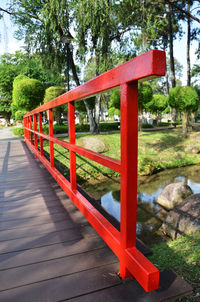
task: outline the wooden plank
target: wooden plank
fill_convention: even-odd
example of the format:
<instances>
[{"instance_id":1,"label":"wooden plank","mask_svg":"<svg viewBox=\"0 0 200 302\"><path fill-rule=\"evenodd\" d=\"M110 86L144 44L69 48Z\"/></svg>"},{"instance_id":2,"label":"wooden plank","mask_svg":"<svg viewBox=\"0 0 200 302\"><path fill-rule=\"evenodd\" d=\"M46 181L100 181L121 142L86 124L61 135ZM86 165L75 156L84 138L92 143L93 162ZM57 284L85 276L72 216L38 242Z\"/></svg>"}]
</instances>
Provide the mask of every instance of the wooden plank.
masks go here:
<instances>
[{"instance_id":1,"label":"wooden plank","mask_svg":"<svg viewBox=\"0 0 200 302\"><path fill-rule=\"evenodd\" d=\"M0 205L0 210L3 214L4 211L8 211L8 212L13 211L28 210L28 209L31 211L33 209L37 208L41 210L51 208L56 206L57 208L58 206L62 207L60 201L58 200L51 200L47 202L49 203L45 203L45 201L40 199L33 199L32 202L28 201L20 202L1 202Z\"/></svg>"},{"instance_id":2,"label":"wooden plank","mask_svg":"<svg viewBox=\"0 0 200 302\"><path fill-rule=\"evenodd\" d=\"M8 253L0 255L0 270L3 270L23 266L29 264L38 263L44 261L55 259L72 255L83 253L101 248L106 247L105 242L99 237L86 238L76 241L71 241L62 243L58 243L48 246L40 247L23 251L15 252Z\"/></svg>"},{"instance_id":3,"label":"wooden plank","mask_svg":"<svg viewBox=\"0 0 200 302\"><path fill-rule=\"evenodd\" d=\"M45 246L49 246L54 244L61 243L65 244L68 242L72 242L81 240L84 238L95 237L98 235L93 233L88 230L83 228L82 230L78 229L70 229L70 232L66 232L66 230L58 231L41 235L29 236L30 237L21 238L10 240L0 242L0 254L3 254L13 252L22 251L26 250Z\"/></svg>"},{"instance_id":4,"label":"wooden plank","mask_svg":"<svg viewBox=\"0 0 200 302\"><path fill-rule=\"evenodd\" d=\"M6 211L2 212L1 217L1 219L2 221L15 220L17 214L17 218L20 219L31 217L47 215L48 214L63 213L63 206L62 208L59 204L58 206L55 206L48 209L40 209L36 208L25 210L17 210L19 211L14 210Z\"/></svg>"},{"instance_id":5,"label":"wooden plank","mask_svg":"<svg viewBox=\"0 0 200 302\"><path fill-rule=\"evenodd\" d=\"M134 280L126 281L122 284L117 285L112 287L95 292L80 296L69 301L73 302L116 302L120 302L124 301L129 302L144 302L146 301L151 302L174 301L179 298L187 295L192 293L192 289L190 285L173 272L174 271L168 270L170 271L165 271L160 273L160 284L159 289L149 293L145 292L141 286Z\"/></svg>"},{"instance_id":6,"label":"wooden plank","mask_svg":"<svg viewBox=\"0 0 200 302\"><path fill-rule=\"evenodd\" d=\"M67 214L65 212L63 213L58 213L51 215L43 215L39 217L31 217L23 219L18 219L6 221L0 221L0 231L8 229L19 228L26 228L34 226L43 225L51 223L55 223L60 222L66 220L66 218L68 218Z\"/></svg>"},{"instance_id":7,"label":"wooden plank","mask_svg":"<svg viewBox=\"0 0 200 302\"><path fill-rule=\"evenodd\" d=\"M81 227L75 226L73 222L70 220L64 220L55 224L56 223L49 223L42 225L36 226L32 226L29 228L21 228L11 229L0 231L0 242L5 241L33 236L36 236L38 233L42 238L46 234L52 233L52 232L65 230L65 231L69 230L69 233L74 231L73 230L73 229L77 229L77 231L81 231Z\"/></svg>"},{"instance_id":8,"label":"wooden plank","mask_svg":"<svg viewBox=\"0 0 200 302\"><path fill-rule=\"evenodd\" d=\"M117 264L106 265L106 266L85 271L66 276L55 278L49 280L28 285L6 291L0 292L0 300L5 302L10 301L20 302L23 301L36 302L34 301L46 302L46 301L50 302L61 301L65 299L68 299L104 288L105 288L121 283L121 281L115 272L119 269Z\"/></svg>"},{"instance_id":9,"label":"wooden plank","mask_svg":"<svg viewBox=\"0 0 200 302\"><path fill-rule=\"evenodd\" d=\"M57 195L53 194L55 195L51 196L53 195L47 196L49 195L43 194L37 194L37 196L34 192L31 194L26 194L23 196L16 197L14 196L8 198L4 197L4 196L0 198L0 207L9 206L23 205L26 204L37 203L46 204L48 200L48 205L49 204L54 203L58 204L59 203L59 199ZM67 195L65 193L65 198L68 199ZM49 199L45 198L48 196L48 198Z\"/></svg>"},{"instance_id":10,"label":"wooden plank","mask_svg":"<svg viewBox=\"0 0 200 302\"><path fill-rule=\"evenodd\" d=\"M117 259L111 251L110 249L104 247L100 249L83 253L76 255L72 255L42 262L28 265L16 268L5 270L0 275L0 291L33 283L38 282L66 275L70 275L76 273L109 264L117 262Z\"/></svg>"}]
</instances>

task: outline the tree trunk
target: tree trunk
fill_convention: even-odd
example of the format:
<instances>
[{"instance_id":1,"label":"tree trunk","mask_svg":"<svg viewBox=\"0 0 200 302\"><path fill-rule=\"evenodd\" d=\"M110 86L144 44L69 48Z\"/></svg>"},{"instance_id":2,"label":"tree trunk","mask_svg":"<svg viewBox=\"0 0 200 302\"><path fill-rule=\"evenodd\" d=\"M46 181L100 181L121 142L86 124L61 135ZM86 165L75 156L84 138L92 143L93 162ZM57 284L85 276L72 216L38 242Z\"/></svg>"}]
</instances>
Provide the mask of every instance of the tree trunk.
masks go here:
<instances>
[{"instance_id":1,"label":"tree trunk","mask_svg":"<svg viewBox=\"0 0 200 302\"><path fill-rule=\"evenodd\" d=\"M100 102L101 96L99 95L98 94L95 98L95 103L94 114L95 126L94 133L98 134L99 132L99 126L100 110ZM97 77L98 75L99 77L99 52L97 48L95 48L95 57L96 73L95 71Z\"/></svg>"},{"instance_id":2,"label":"tree trunk","mask_svg":"<svg viewBox=\"0 0 200 302\"><path fill-rule=\"evenodd\" d=\"M70 64L72 71L74 79L75 82L78 87L80 84L80 83L77 73L76 68L73 57L72 53L72 49L71 51L70 47L68 52ZM90 132L93 133L94 133L95 123L95 121L93 117L92 111L89 107L89 105L87 101L88 100L84 100L84 102L86 109L89 121L90 127Z\"/></svg>"},{"instance_id":3,"label":"tree trunk","mask_svg":"<svg viewBox=\"0 0 200 302\"><path fill-rule=\"evenodd\" d=\"M187 26L188 24L187 29L187 86L190 86L191 84L191 80L190 63L190 50L191 34L191 21L189 17L188 16L187 22ZM190 3L189 3L190 1L188 0L187 3L187 10L189 14L190 12Z\"/></svg>"},{"instance_id":4,"label":"tree trunk","mask_svg":"<svg viewBox=\"0 0 200 302\"><path fill-rule=\"evenodd\" d=\"M166 73L166 94L168 97L169 93L169 79L167 71Z\"/></svg>"},{"instance_id":5,"label":"tree trunk","mask_svg":"<svg viewBox=\"0 0 200 302\"><path fill-rule=\"evenodd\" d=\"M105 121L104 116L104 108L102 102L103 104L102 97L100 100L100 106L101 118L101 122Z\"/></svg>"},{"instance_id":6,"label":"tree trunk","mask_svg":"<svg viewBox=\"0 0 200 302\"><path fill-rule=\"evenodd\" d=\"M175 108L171 108L171 114L173 123L174 122L176 122L177 118L177 112Z\"/></svg>"},{"instance_id":7,"label":"tree trunk","mask_svg":"<svg viewBox=\"0 0 200 302\"><path fill-rule=\"evenodd\" d=\"M141 118L139 117L143 115L141 114L143 113L141 108L138 108L138 129L141 133L142 129L142 116Z\"/></svg>"},{"instance_id":8,"label":"tree trunk","mask_svg":"<svg viewBox=\"0 0 200 302\"><path fill-rule=\"evenodd\" d=\"M169 39L170 56L170 64L171 80L171 84L172 88L176 86L175 70L174 61L173 44L173 28L172 24L171 15L173 13L171 9L171 5L169 3L168 6L168 23Z\"/></svg>"},{"instance_id":9,"label":"tree trunk","mask_svg":"<svg viewBox=\"0 0 200 302\"><path fill-rule=\"evenodd\" d=\"M188 136L189 124L189 115L188 111L184 111L182 115L182 132L184 137L187 137Z\"/></svg>"}]
</instances>

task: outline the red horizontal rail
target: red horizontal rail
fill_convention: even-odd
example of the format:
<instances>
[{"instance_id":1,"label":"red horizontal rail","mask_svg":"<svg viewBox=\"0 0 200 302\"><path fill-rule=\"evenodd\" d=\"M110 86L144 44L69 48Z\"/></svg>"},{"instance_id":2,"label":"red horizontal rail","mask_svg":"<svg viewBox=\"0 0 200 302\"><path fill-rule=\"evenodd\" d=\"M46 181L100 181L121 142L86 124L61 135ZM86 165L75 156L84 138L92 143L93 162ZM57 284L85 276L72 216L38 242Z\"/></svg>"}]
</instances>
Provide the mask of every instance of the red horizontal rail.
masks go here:
<instances>
[{"instance_id":1,"label":"red horizontal rail","mask_svg":"<svg viewBox=\"0 0 200 302\"><path fill-rule=\"evenodd\" d=\"M165 75L166 65L165 52L158 50L152 50L127 62L113 69L70 91L69 91L55 99L46 103L39 107L26 114L24 117L50 109L64 104L73 101L75 101L86 98L92 95L94 95L102 91L110 89L114 87L122 85L124 83L126 83L141 79L145 80L156 77Z\"/></svg>"},{"instance_id":2,"label":"red horizontal rail","mask_svg":"<svg viewBox=\"0 0 200 302\"><path fill-rule=\"evenodd\" d=\"M159 272L136 248L137 178L138 106L138 80L144 80L165 74L166 59L164 51L152 50L117 67L82 85L35 109L28 113L24 117L24 126L25 141L29 147L41 161L57 182L104 240L117 256L120 261L120 274L122 278L135 277L147 292L157 289L159 285ZM120 85L121 97L121 161L117 160L81 147L75 144L75 136L74 101L80 100L96 94L102 91L115 87ZM78 154L116 171L121 174L121 190L120 205L121 209L120 228L120 233L110 223L77 189L76 176L76 154ZM53 121L52 108L65 104L68 103L69 142L58 139L53 136ZM70 158L70 182L54 167L54 144L56 143L69 150ZM49 135L42 134L42 112L48 110L49 116ZM43 150L43 139L49 140L50 149L50 162L44 157ZM39 153L37 136L40 136L40 151ZM39 123L39 131L37 131L37 120ZM34 121L34 130L32 127L32 118ZM39 118L37 119L37 114L39 114Z\"/></svg>"},{"instance_id":3,"label":"red horizontal rail","mask_svg":"<svg viewBox=\"0 0 200 302\"><path fill-rule=\"evenodd\" d=\"M27 130L34 133L39 136L43 137L45 139L55 143L71 151L73 151L79 154L80 155L92 160L113 170L119 173L120 173L120 160L114 159L109 157L90 150L64 141L57 138L46 135L37 131L35 131L25 127L25 130Z\"/></svg>"}]
</instances>

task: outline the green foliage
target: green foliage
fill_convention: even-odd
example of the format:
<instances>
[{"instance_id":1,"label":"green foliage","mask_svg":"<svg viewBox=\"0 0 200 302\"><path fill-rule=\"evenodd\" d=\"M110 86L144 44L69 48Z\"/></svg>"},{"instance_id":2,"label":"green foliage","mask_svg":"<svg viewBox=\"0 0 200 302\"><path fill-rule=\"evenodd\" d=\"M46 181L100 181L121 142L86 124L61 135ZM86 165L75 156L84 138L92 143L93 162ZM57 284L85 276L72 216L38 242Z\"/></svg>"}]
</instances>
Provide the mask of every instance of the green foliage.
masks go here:
<instances>
[{"instance_id":1,"label":"green foliage","mask_svg":"<svg viewBox=\"0 0 200 302\"><path fill-rule=\"evenodd\" d=\"M180 112L185 111L193 112L197 110L198 108L199 100L198 95L194 88L189 86L181 86L183 87L177 86L179 87L175 87L170 90L168 101L170 106Z\"/></svg>"},{"instance_id":2,"label":"green foliage","mask_svg":"<svg viewBox=\"0 0 200 302\"><path fill-rule=\"evenodd\" d=\"M17 127L12 129L13 134L17 136L22 137L24 136L24 127Z\"/></svg>"},{"instance_id":3,"label":"green foliage","mask_svg":"<svg viewBox=\"0 0 200 302\"><path fill-rule=\"evenodd\" d=\"M141 127L144 129L153 128L155 127L151 124L147 123L142 123Z\"/></svg>"},{"instance_id":4,"label":"green foliage","mask_svg":"<svg viewBox=\"0 0 200 302\"><path fill-rule=\"evenodd\" d=\"M50 87L45 90L44 103L45 103L56 98L57 97L65 93L66 91L66 89L62 87L56 86L52 86Z\"/></svg>"},{"instance_id":5,"label":"green foliage","mask_svg":"<svg viewBox=\"0 0 200 302\"><path fill-rule=\"evenodd\" d=\"M153 92L151 86L152 85L148 82L142 82L144 83L140 83L138 87L138 103L140 112L144 109L146 108L147 103L151 101L152 100ZM112 108L113 107L119 110L120 110L120 88L115 88L112 92L110 98L109 106ZM115 109L111 109L110 113L113 114L114 110Z\"/></svg>"},{"instance_id":6,"label":"green foliage","mask_svg":"<svg viewBox=\"0 0 200 302\"><path fill-rule=\"evenodd\" d=\"M138 89L138 101L139 111L141 112L142 110L146 108L146 104L148 103L152 100L153 92L151 86L152 85L148 82L142 82L144 83L140 83Z\"/></svg>"},{"instance_id":7,"label":"green foliage","mask_svg":"<svg viewBox=\"0 0 200 302\"><path fill-rule=\"evenodd\" d=\"M44 86L40 81L35 79L31 79L27 77L23 77L19 76L15 81L14 79L13 92L13 105L19 109L30 111L39 105L43 100L45 89L44 91Z\"/></svg>"},{"instance_id":8,"label":"green foliage","mask_svg":"<svg viewBox=\"0 0 200 302\"><path fill-rule=\"evenodd\" d=\"M153 95L152 100L146 104L146 110L152 113L160 113L165 112L163 111L167 108L168 104L167 99L164 95L160 94L156 94L158 95Z\"/></svg>"},{"instance_id":9,"label":"green foliage","mask_svg":"<svg viewBox=\"0 0 200 302\"><path fill-rule=\"evenodd\" d=\"M83 101L78 101L76 102L75 103L75 108L78 112L82 112L86 113L86 109L85 105ZM90 110L94 109L95 105L95 97L91 97L87 99L88 105Z\"/></svg>"},{"instance_id":10,"label":"green foliage","mask_svg":"<svg viewBox=\"0 0 200 302\"><path fill-rule=\"evenodd\" d=\"M20 81L22 80L26 80L30 78L28 77L27 76L23 74L20 74L14 78L13 83L13 87Z\"/></svg>"},{"instance_id":11,"label":"green foliage","mask_svg":"<svg viewBox=\"0 0 200 302\"><path fill-rule=\"evenodd\" d=\"M120 88L118 87L119 88L115 88L112 92L110 98L109 106L112 107L116 108L116 109L120 110Z\"/></svg>"},{"instance_id":12,"label":"green foliage","mask_svg":"<svg viewBox=\"0 0 200 302\"><path fill-rule=\"evenodd\" d=\"M192 233L188 235L178 237L176 240L172 241L163 242L154 246L152 249L153 251L153 256L150 257L150 261L161 271L172 269L193 287L196 294L193 291L193 295L191 297L182 298L181 301L189 302L190 301L198 301L199 299L196 292L200 292L200 285L199 281L200 277L199 254L200 246L200 231L195 232L197 233Z\"/></svg>"},{"instance_id":13,"label":"green foliage","mask_svg":"<svg viewBox=\"0 0 200 302\"><path fill-rule=\"evenodd\" d=\"M22 121L23 120L23 116L29 111L25 110L21 109L22 110L17 110L15 113L15 120L18 121Z\"/></svg>"},{"instance_id":14,"label":"green foliage","mask_svg":"<svg viewBox=\"0 0 200 302\"><path fill-rule=\"evenodd\" d=\"M161 164L157 161L156 160L149 157L141 156L138 161L138 171L140 175L151 175L158 172L159 171L163 170L163 168Z\"/></svg>"},{"instance_id":15,"label":"green foliage","mask_svg":"<svg viewBox=\"0 0 200 302\"><path fill-rule=\"evenodd\" d=\"M108 109L108 112L109 116L113 117L115 115L120 116L120 110L114 107L112 107Z\"/></svg>"}]
</instances>

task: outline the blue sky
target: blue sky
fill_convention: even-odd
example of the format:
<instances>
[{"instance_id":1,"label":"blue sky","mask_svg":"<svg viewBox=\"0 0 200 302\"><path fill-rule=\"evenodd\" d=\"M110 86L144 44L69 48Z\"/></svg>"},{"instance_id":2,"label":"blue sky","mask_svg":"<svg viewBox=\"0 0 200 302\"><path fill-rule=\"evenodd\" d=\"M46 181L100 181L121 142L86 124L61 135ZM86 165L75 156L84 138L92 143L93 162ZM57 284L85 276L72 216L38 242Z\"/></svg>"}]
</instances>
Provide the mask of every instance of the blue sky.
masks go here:
<instances>
[{"instance_id":1,"label":"blue sky","mask_svg":"<svg viewBox=\"0 0 200 302\"><path fill-rule=\"evenodd\" d=\"M0 21L0 55L4 53L5 53L6 49L9 53L14 53L15 51L20 49L23 45L23 41L19 41L14 38L14 32L16 28L12 23L8 15L4 14L5 15L4 20L2 18ZM175 57L183 66L183 71L182 84L185 85L186 83L186 40L187 38L185 33L180 41L178 38L174 43L174 53ZM191 66L196 63L200 63L199 61L196 61L196 57L195 52L198 46L198 42L196 41L191 43ZM5 7L6 1L0 0L0 3L1 7ZM183 28L185 32L186 30L186 24L183 24ZM199 24L195 21L195 26Z\"/></svg>"}]
</instances>

